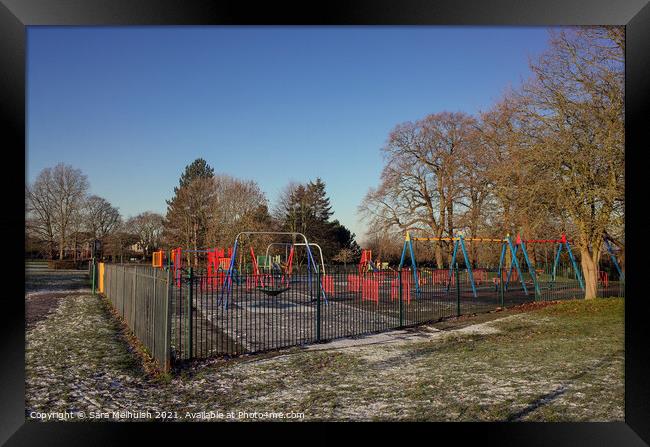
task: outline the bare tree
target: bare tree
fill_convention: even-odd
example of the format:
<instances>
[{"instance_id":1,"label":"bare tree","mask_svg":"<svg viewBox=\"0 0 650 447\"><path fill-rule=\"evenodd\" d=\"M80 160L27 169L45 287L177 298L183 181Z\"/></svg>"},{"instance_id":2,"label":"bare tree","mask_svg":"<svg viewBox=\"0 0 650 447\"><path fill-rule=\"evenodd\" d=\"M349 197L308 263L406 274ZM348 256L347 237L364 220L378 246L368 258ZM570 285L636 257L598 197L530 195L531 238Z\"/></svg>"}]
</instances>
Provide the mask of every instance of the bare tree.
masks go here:
<instances>
[{"instance_id":1,"label":"bare tree","mask_svg":"<svg viewBox=\"0 0 650 447\"><path fill-rule=\"evenodd\" d=\"M342 248L336 255L336 256L332 258L335 261L344 263L344 267L346 267L348 263L354 261L356 257L356 253L352 249L348 248Z\"/></svg>"},{"instance_id":2,"label":"bare tree","mask_svg":"<svg viewBox=\"0 0 650 447\"><path fill-rule=\"evenodd\" d=\"M221 174L214 177L215 188L214 217L210 222L208 237L210 244L219 245L231 245L238 232L245 231L253 231L272 230L271 218L268 213L268 207L265 195L257 183L253 181L240 179Z\"/></svg>"},{"instance_id":3,"label":"bare tree","mask_svg":"<svg viewBox=\"0 0 650 447\"><path fill-rule=\"evenodd\" d=\"M397 232L388 233L382 232L370 232L364 240L363 243L364 248L371 250L374 258L377 259L381 259L390 262L398 262L400 258L404 242L404 234ZM434 252L424 249L425 250L420 250L419 253L426 252Z\"/></svg>"},{"instance_id":4,"label":"bare tree","mask_svg":"<svg viewBox=\"0 0 650 447\"><path fill-rule=\"evenodd\" d=\"M84 201L83 210L83 215L85 226L92 239L98 239L102 240L114 230L120 219L120 215L118 209L114 207L105 199L96 195L92 195Z\"/></svg>"},{"instance_id":5,"label":"bare tree","mask_svg":"<svg viewBox=\"0 0 650 447\"><path fill-rule=\"evenodd\" d=\"M48 169L41 172L33 184L26 187L26 195L27 199L26 210L26 231L34 236L38 240L44 241L47 246L49 259L53 259L55 250L56 239L54 226L55 208L52 195L49 192L51 181L51 170Z\"/></svg>"},{"instance_id":6,"label":"bare tree","mask_svg":"<svg viewBox=\"0 0 650 447\"><path fill-rule=\"evenodd\" d=\"M391 133L383 152L387 162L382 172L380 187L369 190L359 209L376 231L405 230L418 230L435 237L453 234L456 228L455 207L459 200L462 189L459 179L462 160L470 149L468 137L475 126L475 119L463 113L442 112L428 116L422 120L399 125ZM444 262L443 241L435 244L435 257L438 268L442 268Z\"/></svg>"},{"instance_id":7,"label":"bare tree","mask_svg":"<svg viewBox=\"0 0 650 447\"><path fill-rule=\"evenodd\" d=\"M74 214L79 211L89 186L87 178L79 169L61 163L52 168L45 168L38 176L31 188L28 188L29 210L33 213L35 230L48 239L53 249L54 240L58 240L59 258L63 259L66 246L69 227Z\"/></svg>"},{"instance_id":8,"label":"bare tree","mask_svg":"<svg viewBox=\"0 0 650 447\"><path fill-rule=\"evenodd\" d=\"M165 221L165 240L169 243L196 250L211 246L227 246L232 244L237 233L248 230L260 230L269 229L272 220L268 214L266 198L257 183L243 180L225 175L218 175L206 178L196 178L178 189L175 197L170 203ZM198 266L198 256L193 256L194 264ZM188 263L193 258L188 256Z\"/></svg>"},{"instance_id":9,"label":"bare tree","mask_svg":"<svg viewBox=\"0 0 650 447\"><path fill-rule=\"evenodd\" d=\"M76 261L80 247L85 243L93 242L89 233L84 231L85 225L85 217L80 209L76 209L70 217L68 237L68 246L72 251L73 260Z\"/></svg>"},{"instance_id":10,"label":"bare tree","mask_svg":"<svg viewBox=\"0 0 650 447\"><path fill-rule=\"evenodd\" d=\"M130 251L127 249L138 242L138 236L133 234L124 221L120 218L114 227L113 231L106 236L102 256L110 256L114 262L118 260L120 262L124 262L124 256L129 256Z\"/></svg>"},{"instance_id":11,"label":"bare tree","mask_svg":"<svg viewBox=\"0 0 650 447\"><path fill-rule=\"evenodd\" d=\"M276 229L268 210L267 200L264 193L256 182L248 180L239 179L228 175L221 174L214 177L215 195L213 215L208 227L208 244L212 246L231 247L237 234L243 231L270 231ZM257 235L253 237L240 239L238 262L241 269L241 264L249 255L251 246L260 255L268 244L273 241L273 237L268 235Z\"/></svg>"},{"instance_id":12,"label":"bare tree","mask_svg":"<svg viewBox=\"0 0 650 447\"><path fill-rule=\"evenodd\" d=\"M159 247L164 226L164 217L160 214L153 212L144 212L129 219L126 224L126 228L128 228L129 233L137 237L137 243L142 249L144 253L144 258L150 255L153 250Z\"/></svg>"},{"instance_id":13,"label":"bare tree","mask_svg":"<svg viewBox=\"0 0 650 447\"><path fill-rule=\"evenodd\" d=\"M586 298L596 297L598 264L602 248L604 232L616 221L616 210L624 200L624 42L621 28L600 27L596 28L579 28L552 33L551 48L530 66L535 76L522 87L519 113L523 133L528 137L528 147L523 152L529 175L527 189L531 191L537 190L554 199L558 207L565 211L576 226L582 267L586 288ZM539 177L541 171L548 175Z\"/></svg>"},{"instance_id":14,"label":"bare tree","mask_svg":"<svg viewBox=\"0 0 650 447\"><path fill-rule=\"evenodd\" d=\"M553 178L548 169L533 170L526 160L529 151L531 138L521 124L518 110L521 105L521 99L512 91L505 94L502 100L497 103L489 110L481 114L476 134L477 138L474 154L479 154L485 167L477 180L488 186L489 194L483 204L486 208L482 210L483 234L502 237L506 233L513 235L520 233L529 238L557 237L567 226L565 213L557 205L554 193L550 193L549 189L553 188ZM532 261L537 262L537 250L531 246ZM532 182L536 184L535 188L530 187Z\"/></svg>"}]
</instances>

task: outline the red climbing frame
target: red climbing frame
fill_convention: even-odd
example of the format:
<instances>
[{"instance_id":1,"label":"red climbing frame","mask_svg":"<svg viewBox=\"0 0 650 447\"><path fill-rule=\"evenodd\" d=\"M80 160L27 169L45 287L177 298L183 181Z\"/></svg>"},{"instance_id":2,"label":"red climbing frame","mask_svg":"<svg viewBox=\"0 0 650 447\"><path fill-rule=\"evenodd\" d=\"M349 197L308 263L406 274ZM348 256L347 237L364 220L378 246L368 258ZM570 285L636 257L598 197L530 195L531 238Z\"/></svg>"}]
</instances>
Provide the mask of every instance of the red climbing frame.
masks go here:
<instances>
[{"instance_id":1,"label":"red climbing frame","mask_svg":"<svg viewBox=\"0 0 650 447\"><path fill-rule=\"evenodd\" d=\"M372 262L372 251L370 250L362 249L360 262L359 265L359 275L363 274L363 272L367 271L368 265L369 267L370 262Z\"/></svg>"}]
</instances>

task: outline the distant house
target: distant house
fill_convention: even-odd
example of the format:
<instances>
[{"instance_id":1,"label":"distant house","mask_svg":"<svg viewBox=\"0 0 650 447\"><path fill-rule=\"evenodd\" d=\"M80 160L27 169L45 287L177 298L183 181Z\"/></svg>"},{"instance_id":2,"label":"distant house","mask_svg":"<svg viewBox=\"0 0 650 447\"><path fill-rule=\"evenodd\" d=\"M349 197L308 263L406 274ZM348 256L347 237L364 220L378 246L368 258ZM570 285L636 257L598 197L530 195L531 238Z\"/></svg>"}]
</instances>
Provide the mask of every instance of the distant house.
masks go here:
<instances>
[{"instance_id":1,"label":"distant house","mask_svg":"<svg viewBox=\"0 0 650 447\"><path fill-rule=\"evenodd\" d=\"M128 250L133 253L139 254L141 255L145 253L145 250L138 242L127 247Z\"/></svg>"}]
</instances>

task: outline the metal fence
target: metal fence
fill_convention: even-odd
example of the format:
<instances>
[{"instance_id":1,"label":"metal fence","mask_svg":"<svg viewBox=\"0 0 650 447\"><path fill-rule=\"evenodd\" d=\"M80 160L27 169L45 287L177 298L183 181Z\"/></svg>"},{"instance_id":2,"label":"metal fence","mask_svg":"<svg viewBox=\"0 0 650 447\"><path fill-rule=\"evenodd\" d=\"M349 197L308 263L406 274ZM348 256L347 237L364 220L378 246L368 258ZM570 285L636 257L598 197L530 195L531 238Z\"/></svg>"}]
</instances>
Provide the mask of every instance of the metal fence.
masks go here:
<instances>
[{"instance_id":1,"label":"metal fence","mask_svg":"<svg viewBox=\"0 0 650 447\"><path fill-rule=\"evenodd\" d=\"M103 292L110 301L115 309L163 370L168 370L171 365L171 351L170 347L171 333L171 311L170 304L173 293L173 284L171 276L171 272L153 268L149 266L131 266L104 264Z\"/></svg>"},{"instance_id":2,"label":"metal fence","mask_svg":"<svg viewBox=\"0 0 650 447\"><path fill-rule=\"evenodd\" d=\"M496 269L481 269L473 271L475 287L471 287L468 271L458 269L450 274L449 270L418 269L418 285L411 270L360 273L355 270L329 269L327 274L303 272L289 275L269 271L256 275L248 273L227 278L224 273L210 277L206 273L189 270L176 281L172 301L172 356L178 360L259 352L341 338L358 336L427 323L450 317L483 312L529 302L581 298L584 293L571 269L564 268L556 272L554 280L551 272L537 271L536 276L538 287L534 287L531 272L522 271L523 282L513 273L506 287L507 272L500 272ZM624 296L623 282L610 281L607 286L601 285L599 296Z\"/></svg>"},{"instance_id":3,"label":"metal fence","mask_svg":"<svg viewBox=\"0 0 650 447\"><path fill-rule=\"evenodd\" d=\"M211 275L204 271L192 269L175 272L150 267L106 265L105 293L137 336L165 369L173 362L216 356L261 352L346 337L358 336L427 323L450 317L483 312L529 302L580 298L584 294L571 268L559 269L556 273L535 271L538 287L534 286L531 272L522 271L522 279L514 272L506 286L507 273L487 268L473 270L474 288L466 270L418 269L418 283L410 270L359 273L357 269L327 268L327 274L304 270L288 275L272 271L238 274L228 277L224 271ZM599 296L624 296L624 282L612 280L600 285Z\"/></svg>"}]
</instances>

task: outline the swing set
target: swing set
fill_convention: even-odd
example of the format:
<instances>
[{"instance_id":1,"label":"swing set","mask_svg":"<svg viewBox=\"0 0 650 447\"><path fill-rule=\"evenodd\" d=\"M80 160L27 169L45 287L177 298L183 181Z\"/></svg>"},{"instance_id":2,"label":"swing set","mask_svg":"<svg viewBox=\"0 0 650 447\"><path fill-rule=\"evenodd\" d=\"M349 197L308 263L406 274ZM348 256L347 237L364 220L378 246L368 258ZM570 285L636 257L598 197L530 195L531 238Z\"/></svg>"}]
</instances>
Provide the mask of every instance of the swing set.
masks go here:
<instances>
[{"instance_id":1,"label":"swing set","mask_svg":"<svg viewBox=\"0 0 650 447\"><path fill-rule=\"evenodd\" d=\"M269 296L276 296L290 288L289 283L290 279L288 271L283 272L278 267L279 278L271 272L260 273L260 268L252 245L250 248L250 254L252 262L253 275L246 278L246 286L247 290L251 290L254 287L261 291Z\"/></svg>"},{"instance_id":2,"label":"swing set","mask_svg":"<svg viewBox=\"0 0 650 447\"><path fill-rule=\"evenodd\" d=\"M615 254L615 250L613 249L612 244L615 245L613 240L605 231L604 236L604 242L611 260L615 267L618 273L620 280L624 282L624 273L621 268L618 262Z\"/></svg>"},{"instance_id":3,"label":"swing set","mask_svg":"<svg viewBox=\"0 0 650 447\"><path fill-rule=\"evenodd\" d=\"M414 237L407 231L405 236L405 240L399 266L400 271L404 265L407 249L411 258L412 272L415 285L416 293L420 294L420 279L418 274L417 263L413 248L412 241L424 241L428 242L449 241L454 243L452 258L449 267L448 277L446 282L447 288L447 292L449 292L454 274L453 270L458 254L459 247L464 259L473 295L475 298L478 296L473 273L466 246L465 241L472 242L500 243L502 247L501 252L499 266L499 282L501 278L507 248L509 249L512 260L510 268L515 267L524 292L528 296L528 290L516 255L516 251L509 234L504 239L471 237L473 238L465 238L461 235L452 237ZM533 281L536 295L540 293L538 284L534 269L532 268L524 243L521 246L524 257ZM506 280L506 285L510 278L510 274Z\"/></svg>"},{"instance_id":4,"label":"swing set","mask_svg":"<svg viewBox=\"0 0 650 447\"><path fill-rule=\"evenodd\" d=\"M581 290L585 290L584 281L574 255L571 249L571 241L567 239L566 234L563 233L559 239L536 239L522 240L518 234L516 245L516 252L519 246L525 247L525 243L557 244L551 275L551 289L556 284L557 272L560 261L562 251L566 250L575 274L577 280ZM614 250L609 242L613 242L606 232L603 237L605 246L612 262L616 269L621 280L624 280L624 274L621 269ZM608 277L606 272L598 271L598 281L602 283L606 286L608 285ZM508 274L509 276L512 272L512 268Z\"/></svg>"},{"instance_id":5,"label":"swing set","mask_svg":"<svg viewBox=\"0 0 650 447\"><path fill-rule=\"evenodd\" d=\"M560 239L535 239L523 240L518 234L515 244L515 257L520 247L521 247L525 257L527 255L526 248L526 244L557 244L551 276L551 289L555 285L557 274L557 269L559 265L562 250L565 249L568 255L574 270L576 278L582 290L584 291L584 282L576 261L571 249L570 241L567 239L565 234L563 233ZM512 266L508 273L508 279L512 273ZM507 291L508 280L505 287Z\"/></svg>"},{"instance_id":6,"label":"swing set","mask_svg":"<svg viewBox=\"0 0 650 447\"><path fill-rule=\"evenodd\" d=\"M293 260L294 246L305 246L307 254L307 267L309 288L311 289L312 281L312 275L320 272L310 247L317 244L310 244L304 234L296 232L249 231L247 232L240 232L235 238L230 264L224 276L221 292L221 299L225 307L228 307L229 298L232 292L232 286L233 276L236 275L235 261L238 249L241 243L239 239L243 236L264 235L282 235L286 236L299 237L304 240L304 243L297 243L291 244L290 261L291 267ZM253 262L253 280L256 289L265 294L273 297L287 291L291 288L291 282L290 280L291 270L285 270L285 272L280 274L279 280L275 275L261 275L253 249L251 246L251 255ZM327 297L323 283L323 277L319 274L320 292L327 304ZM321 262L324 266L321 252Z\"/></svg>"},{"instance_id":7,"label":"swing set","mask_svg":"<svg viewBox=\"0 0 650 447\"><path fill-rule=\"evenodd\" d=\"M290 247L288 255L286 256L287 260L286 265L286 270L289 275L292 273L293 267L293 261L294 257L295 247L306 246L306 243L293 243L273 242L268 245L266 251L265 258L268 262L268 264L264 266L268 268L279 267L277 262L272 262L269 253L271 247L275 246L279 246ZM309 243L309 246L317 248L320 256L321 264L321 271L325 276L325 267L324 260L321 247L315 243Z\"/></svg>"}]
</instances>

